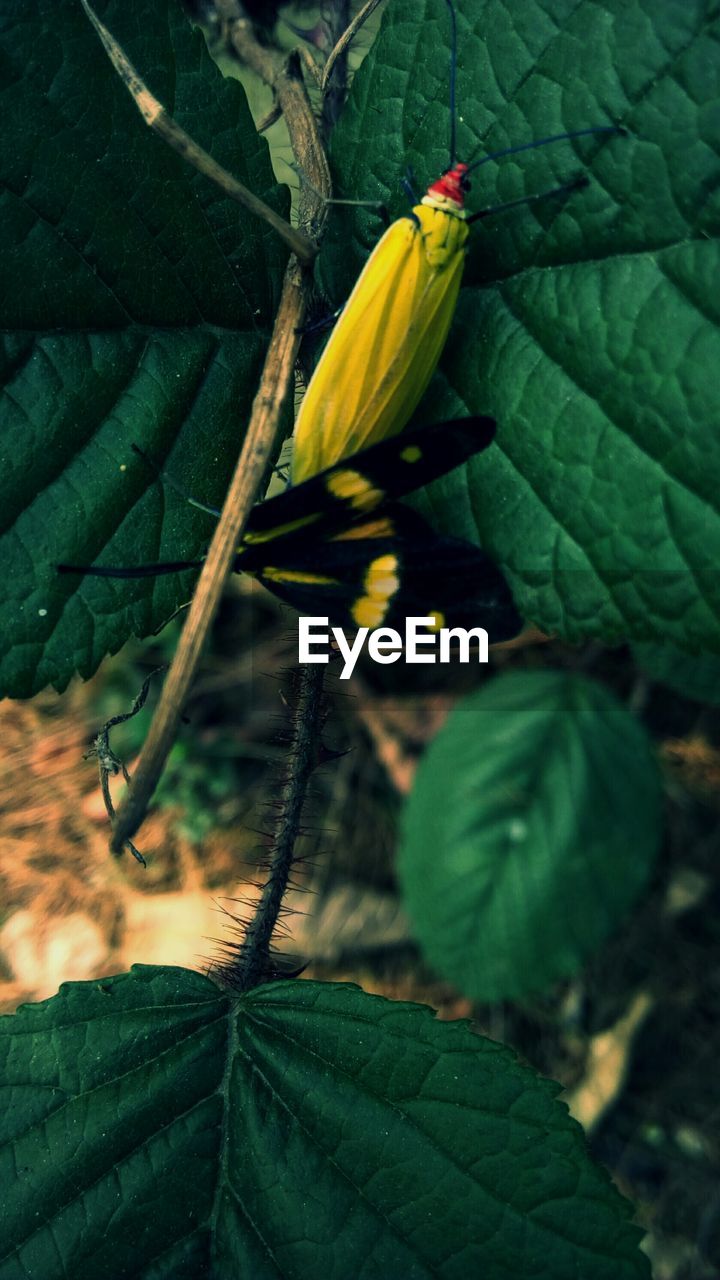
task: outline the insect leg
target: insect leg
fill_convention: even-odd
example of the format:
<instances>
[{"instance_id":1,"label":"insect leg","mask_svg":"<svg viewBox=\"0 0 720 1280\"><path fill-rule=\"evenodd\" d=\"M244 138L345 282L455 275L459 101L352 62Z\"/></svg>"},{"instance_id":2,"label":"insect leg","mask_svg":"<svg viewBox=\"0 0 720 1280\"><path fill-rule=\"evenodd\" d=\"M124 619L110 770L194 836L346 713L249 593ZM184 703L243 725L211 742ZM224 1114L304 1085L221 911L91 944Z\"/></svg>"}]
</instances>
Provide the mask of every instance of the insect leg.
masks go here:
<instances>
[{"instance_id":1,"label":"insect leg","mask_svg":"<svg viewBox=\"0 0 720 1280\"><path fill-rule=\"evenodd\" d=\"M420 203L420 197L416 189L416 178L411 166L407 165L405 176L404 176L401 183L402 187L412 204L416 205Z\"/></svg>"},{"instance_id":2,"label":"insect leg","mask_svg":"<svg viewBox=\"0 0 720 1280\"><path fill-rule=\"evenodd\" d=\"M333 326L339 318L344 308L344 303L332 312L318 319L296 328L295 333L305 336L311 334L321 332Z\"/></svg>"},{"instance_id":3,"label":"insect leg","mask_svg":"<svg viewBox=\"0 0 720 1280\"><path fill-rule=\"evenodd\" d=\"M174 479L168 472L160 468L157 463L136 444L132 443L131 448L161 480L192 506L209 514L218 519L221 513L218 509L203 503L189 495Z\"/></svg>"}]
</instances>

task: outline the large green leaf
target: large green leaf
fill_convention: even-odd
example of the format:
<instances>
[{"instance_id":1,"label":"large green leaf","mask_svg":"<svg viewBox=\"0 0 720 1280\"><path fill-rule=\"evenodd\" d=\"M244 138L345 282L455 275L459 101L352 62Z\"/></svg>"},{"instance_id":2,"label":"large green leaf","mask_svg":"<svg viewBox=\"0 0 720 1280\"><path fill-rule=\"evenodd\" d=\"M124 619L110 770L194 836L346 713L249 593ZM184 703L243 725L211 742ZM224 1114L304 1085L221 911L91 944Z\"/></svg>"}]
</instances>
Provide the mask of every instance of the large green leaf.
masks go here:
<instances>
[{"instance_id":1,"label":"large green leaf","mask_svg":"<svg viewBox=\"0 0 720 1280\"><path fill-rule=\"evenodd\" d=\"M291 1276L298 1280L482 1275L487 1280L628 1280L649 1275L625 1203L587 1153L580 1128L556 1099L557 1088L517 1062L509 1051L460 1025L436 1022L428 1009L368 996L357 988L306 982L278 982L231 1002L208 980L184 970L136 966L130 974L93 983L66 984L56 997L0 1021L3 1216L0 1270L1 1279L144 1280Z\"/></svg>"},{"instance_id":2,"label":"large green leaf","mask_svg":"<svg viewBox=\"0 0 720 1280\"><path fill-rule=\"evenodd\" d=\"M572 973L618 924L647 881L661 837L661 787L658 767L645 731L601 685L556 671L500 676L458 705L422 760L405 813L400 872L406 903L424 952L433 965L467 994L487 1000L516 997Z\"/></svg>"},{"instance_id":3,"label":"large green leaf","mask_svg":"<svg viewBox=\"0 0 720 1280\"><path fill-rule=\"evenodd\" d=\"M720 366L720 257L718 250L720 160L716 143L720 119L720 5L711 0L458 0L460 158L594 125L621 123L630 135L580 139L492 162L474 174L473 209L555 187L585 171L591 180L586 190L504 213L474 227L460 304L441 367L417 414L429 421L465 412L491 412L500 423L498 446L431 490L428 508L439 527L482 541L509 573L520 609L543 628L574 639L586 635L668 638L686 648L720 650L720 518L720 381L712 372ZM408 162L423 186L447 164L449 21L445 0L394 0L386 9L381 35L359 72L331 149L338 196L384 199L396 216L408 208L398 183ZM368 210L336 210L323 259L323 278L337 298L345 295L380 227Z\"/></svg>"},{"instance_id":4,"label":"large green leaf","mask_svg":"<svg viewBox=\"0 0 720 1280\"><path fill-rule=\"evenodd\" d=\"M714 654L695 656L683 652L670 645L637 644L633 649L633 655L638 666L644 674L689 698L716 706L720 704L720 658Z\"/></svg>"},{"instance_id":5,"label":"large green leaf","mask_svg":"<svg viewBox=\"0 0 720 1280\"><path fill-rule=\"evenodd\" d=\"M56 561L120 564L195 557L212 534L212 521L158 486L148 468L130 451L135 441L205 502L219 500L242 437L262 358L285 254L270 229L224 198L148 130L105 55L77 0L30 0L0 12L0 63L2 70L0 164L0 287L3 295L2 398L0 402L0 548L3 570L0 588L0 694L28 695L50 682L62 690L75 669L87 676L130 635L153 631L191 592L188 576L132 583L57 577ZM283 212L286 202L274 185L265 143L256 134L239 83L223 79L175 0L102 0L96 8L161 100L189 132L251 188Z\"/></svg>"}]
</instances>

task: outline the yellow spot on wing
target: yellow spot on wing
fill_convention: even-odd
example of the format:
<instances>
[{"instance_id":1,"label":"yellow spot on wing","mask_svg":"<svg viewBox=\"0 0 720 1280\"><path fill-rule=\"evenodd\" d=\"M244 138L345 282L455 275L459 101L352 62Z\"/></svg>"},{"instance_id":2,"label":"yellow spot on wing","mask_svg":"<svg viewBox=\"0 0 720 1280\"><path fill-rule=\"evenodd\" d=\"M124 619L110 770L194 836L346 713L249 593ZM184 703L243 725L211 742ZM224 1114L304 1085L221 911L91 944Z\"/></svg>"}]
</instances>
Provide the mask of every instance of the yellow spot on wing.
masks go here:
<instances>
[{"instance_id":1,"label":"yellow spot on wing","mask_svg":"<svg viewBox=\"0 0 720 1280\"><path fill-rule=\"evenodd\" d=\"M403 461L410 463L412 463L420 460L423 456L422 451L418 446L408 446L401 451L400 456Z\"/></svg>"},{"instance_id":2,"label":"yellow spot on wing","mask_svg":"<svg viewBox=\"0 0 720 1280\"><path fill-rule=\"evenodd\" d=\"M342 531L335 534L332 539L334 542L356 540L371 538L390 537L395 533L395 527L390 517L380 517L376 519L354 524Z\"/></svg>"},{"instance_id":3,"label":"yellow spot on wing","mask_svg":"<svg viewBox=\"0 0 720 1280\"><path fill-rule=\"evenodd\" d=\"M314 512L281 525L276 526L268 530L260 532L247 531L243 536L242 542L247 545L267 542L316 522L320 517L322 513Z\"/></svg>"},{"instance_id":4,"label":"yellow spot on wing","mask_svg":"<svg viewBox=\"0 0 720 1280\"><path fill-rule=\"evenodd\" d=\"M373 560L367 570L363 585L366 594L358 599L352 609L353 619L358 626L377 627L383 622L390 602L400 587L400 579L398 575L398 561L396 555L388 554Z\"/></svg>"},{"instance_id":5,"label":"yellow spot on wing","mask_svg":"<svg viewBox=\"0 0 720 1280\"><path fill-rule=\"evenodd\" d=\"M365 476L358 472L348 469L344 469L335 472L328 477L326 482L328 491L335 497L348 503L354 509L362 511L370 509L378 505L382 501L384 494L382 490L374 488Z\"/></svg>"},{"instance_id":6,"label":"yellow spot on wing","mask_svg":"<svg viewBox=\"0 0 720 1280\"><path fill-rule=\"evenodd\" d=\"M337 585L337 580L330 577L303 571L287 570L276 567L265 566L257 574L266 580L281 583L293 583L297 584L330 586Z\"/></svg>"}]
</instances>

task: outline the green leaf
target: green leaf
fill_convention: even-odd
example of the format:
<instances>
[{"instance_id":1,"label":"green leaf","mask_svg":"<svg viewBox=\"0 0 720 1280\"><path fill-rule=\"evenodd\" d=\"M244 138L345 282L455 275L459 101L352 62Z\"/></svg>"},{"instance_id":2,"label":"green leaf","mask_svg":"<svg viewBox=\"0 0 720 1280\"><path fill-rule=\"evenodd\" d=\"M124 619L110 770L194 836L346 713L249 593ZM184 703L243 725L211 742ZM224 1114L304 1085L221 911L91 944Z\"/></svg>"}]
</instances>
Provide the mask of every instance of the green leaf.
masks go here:
<instances>
[{"instance_id":1,"label":"green leaf","mask_svg":"<svg viewBox=\"0 0 720 1280\"><path fill-rule=\"evenodd\" d=\"M493 161L473 174L472 210L553 188L586 173L588 188L497 215L473 227L462 296L443 360L417 416L427 422L469 412L490 412L500 423L497 446L431 490L425 508L441 529L481 541L507 570L521 612L545 630L573 639L585 636L661 638L689 649L720 651L720 518L720 381L709 372L720 365L720 255L718 251L720 160L715 142L720 124L720 5L702 0L458 0L458 155L467 158L588 126L621 123L630 136L585 138ZM408 210L398 182L409 163L421 189L447 165L449 21L445 0L393 0L385 12L382 33L358 73L331 150L337 195L385 200L396 217ZM344 297L381 228L368 210L334 210L322 277L336 298Z\"/></svg>"},{"instance_id":2,"label":"green leaf","mask_svg":"<svg viewBox=\"0 0 720 1280\"><path fill-rule=\"evenodd\" d=\"M584 678L550 671L500 676L458 705L422 760L404 816L400 871L406 905L429 963L467 994L485 1000L511 998L539 989L573 972L620 923L646 883L661 839L661 781L647 733L606 689Z\"/></svg>"},{"instance_id":3,"label":"green leaf","mask_svg":"<svg viewBox=\"0 0 720 1280\"><path fill-rule=\"evenodd\" d=\"M0 542L3 570L0 592L0 695L27 696L51 682L61 690L76 670L87 677L132 634L147 635L191 595L190 575L123 583L57 576L57 561L128 566L146 561L195 559L212 536L213 521L158 484L152 471L130 449L134 441L204 502L219 502L243 435L265 348L285 254L272 231L228 200L149 131L113 69L78 0L29 0L0 14L3 131L0 146L0 286L4 299L0 413ZM207 53L202 35L189 27L177 0L102 0L97 11L163 103L193 137L281 213L287 202L275 186L265 143L256 135L239 82L223 79Z\"/></svg>"},{"instance_id":4,"label":"green leaf","mask_svg":"<svg viewBox=\"0 0 720 1280\"><path fill-rule=\"evenodd\" d=\"M581 1130L556 1099L557 1087L518 1063L507 1049L472 1033L465 1024L436 1022L428 1009L369 996L351 986L283 981L229 1001L210 981L186 970L137 966L129 974L92 983L69 983L53 998L0 1022L3 1155L2 1279L144 1280L292 1276L297 1280L330 1279L482 1275L487 1280L626 1280L650 1275L625 1203L586 1151Z\"/></svg>"},{"instance_id":5,"label":"green leaf","mask_svg":"<svg viewBox=\"0 0 720 1280\"><path fill-rule=\"evenodd\" d=\"M720 657L713 655L694 656L680 651L669 645L639 644L633 647L633 655L639 669L653 680L663 684L686 697L712 705L720 705Z\"/></svg>"}]
</instances>

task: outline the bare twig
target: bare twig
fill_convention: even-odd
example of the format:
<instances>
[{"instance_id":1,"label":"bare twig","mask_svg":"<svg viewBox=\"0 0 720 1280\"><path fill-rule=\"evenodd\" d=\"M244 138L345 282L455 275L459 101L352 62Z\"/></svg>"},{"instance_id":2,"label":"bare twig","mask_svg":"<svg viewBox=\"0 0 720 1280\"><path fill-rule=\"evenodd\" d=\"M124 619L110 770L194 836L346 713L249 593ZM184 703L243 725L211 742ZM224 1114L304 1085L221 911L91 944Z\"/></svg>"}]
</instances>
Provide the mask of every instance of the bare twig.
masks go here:
<instances>
[{"instance_id":1,"label":"bare twig","mask_svg":"<svg viewBox=\"0 0 720 1280\"><path fill-rule=\"evenodd\" d=\"M112 846L116 853L141 825L177 730L178 722L245 525L272 456L279 430L282 411L291 387L305 307L305 281L298 260L291 258L286 270L281 298L261 379L240 455L182 632L175 658L164 686L134 776L132 788L118 812ZM329 194L329 169L305 89L293 63L277 65L272 61L265 66L279 102L285 114L295 154L304 171L309 173L322 196ZM299 210L302 226L321 229L326 210L323 199L307 190ZM262 65L268 52L257 45L251 32L243 32L243 46L248 57Z\"/></svg>"},{"instance_id":2,"label":"bare twig","mask_svg":"<svg viewBox=\"0 0 720 1280\"><path fill-rule=\"evenodd\" d=\"M328 80L324 79L324 68L318 75L318 84L322 94L321 127L323 138L328 139L341 114L347 90L348 52L347 46L336 56ZM350 24L350 0L335 0L328 16L328 29L334 50Z\"/></svg>"},{"instance_id":3,"label":"bare twig","mask_svg":"<svg viewBox=\"0 0 720 1280\"><path fill-rule=\"evenodd\" d=\"M215 7L224 24L228 40L239 59L272 88L278 105L286 120L292 149L302 173L306 175L313 187L327 199L331 194L331 182L328 162L302 78L300 60L295 52L286 58L259 44L254 37L251 23L242 16L237 0L215 0ZM315 193L302 185L298 212L301 225L307 225L312 236L320 234L326 213L325 205L319 210Z\"/></svg>"},{"instance_id":4,"label":"bare twig","mask_svg":"<svg viewBox=\"0 0 720 1280\"><path fill-rule=\"evenodd\" d=\"M297 688L291 719L291 732L285 774L282 783L272 835L267 879L252 917L242 928L242 942L224 946L227 958L211 967L226 984L236 990L246 991L272 976L271 946L295 857L295 849L309 779L319 760L318 743L322 722L322 694L324 666L309 663L296 674Z\"/></svg>"},{"instance_id":5,"label":"bare twig","mask_svg":"<svg viewBox=\"0 0 720 1280\"><path fill-rule=\"evenodd\" d=\"M331 52L325 64L321 86L324 92L326 91L336 62L345 52L358 31L378 6L382 0L366 0L368 1L349 24Z\"/></svg>"},{"instance_id":6,"label":"bare twig","mask_svg":"<svg viewBox=\"0 0 720 1280\"><path fill-rule=\"evenodd\" d=\"M317 252L317 245L307 235L293 227L213 159L169 114L163 106L152 94L116 40L96 15L87 0L80 0L120 78L130 93L147 125L155 131L175 151L218 186L224 193L270 225L304 265L311 263Z\"/></svg>"},{"instance_id":7,"label":"bare twig","mask_svg":"<svg viewBox=\"0 0 720 1280\"><path fill-rule=\"evenodd\" d=\"M315 88L320 89L322 80L322 68L316 61L309 49L304 45L300 45L297 50L300 61Z\"/></svg>"},{"instance_id":8,"label":"bare twig","mask_svg":"<svg viewBox=\"0 0 720 1280\"><path fill-rule=\"evenodd\" d=\"M268 112L256 125L258 133L263 133L279 120L282 116L282 112L279 105L276 101Z\"/></svg>"},{"instance_id":9,"label":"bare twig","mask_svg":"<svg viewBox=\"0 0 720 1280\"><path fill-rule=\"evenodd\" d=\"M118 776L121 772L127 785L131 785L131 778L124 762L110 747L110 731L119 724L126 722L138 714L145 704L151 681L156 674L167 669L167 665L162 665L151 672L146 678L138 695L135 699L129 712L119 714L109 719L95 736L91 746L85 754L84 759L96 758L98 762L101 788L107 813L112 823L116 815L109 784L109 778ZM132 854L141 865L146 866L145 859L129 838L125 843Z\"/></svg>"},{"instance_id":10,"label":"bare twig","mask_svg":"<svg viewBox=\"0 0 720 1280\"><path fill-rule=\"evenodd\" d=\"M251 418L231 484L187 616L172 666L162 691L139 761L132 787L118 813L112 844L113 851L117 853L140 826L174 739L184 703L210 629L250 511L267 470L277 436L282 410L290 388L300 339L297 331L302 323L305 303L301 272L293 258L287 268L278 312Z\"/></svg>"}]
</instances>

